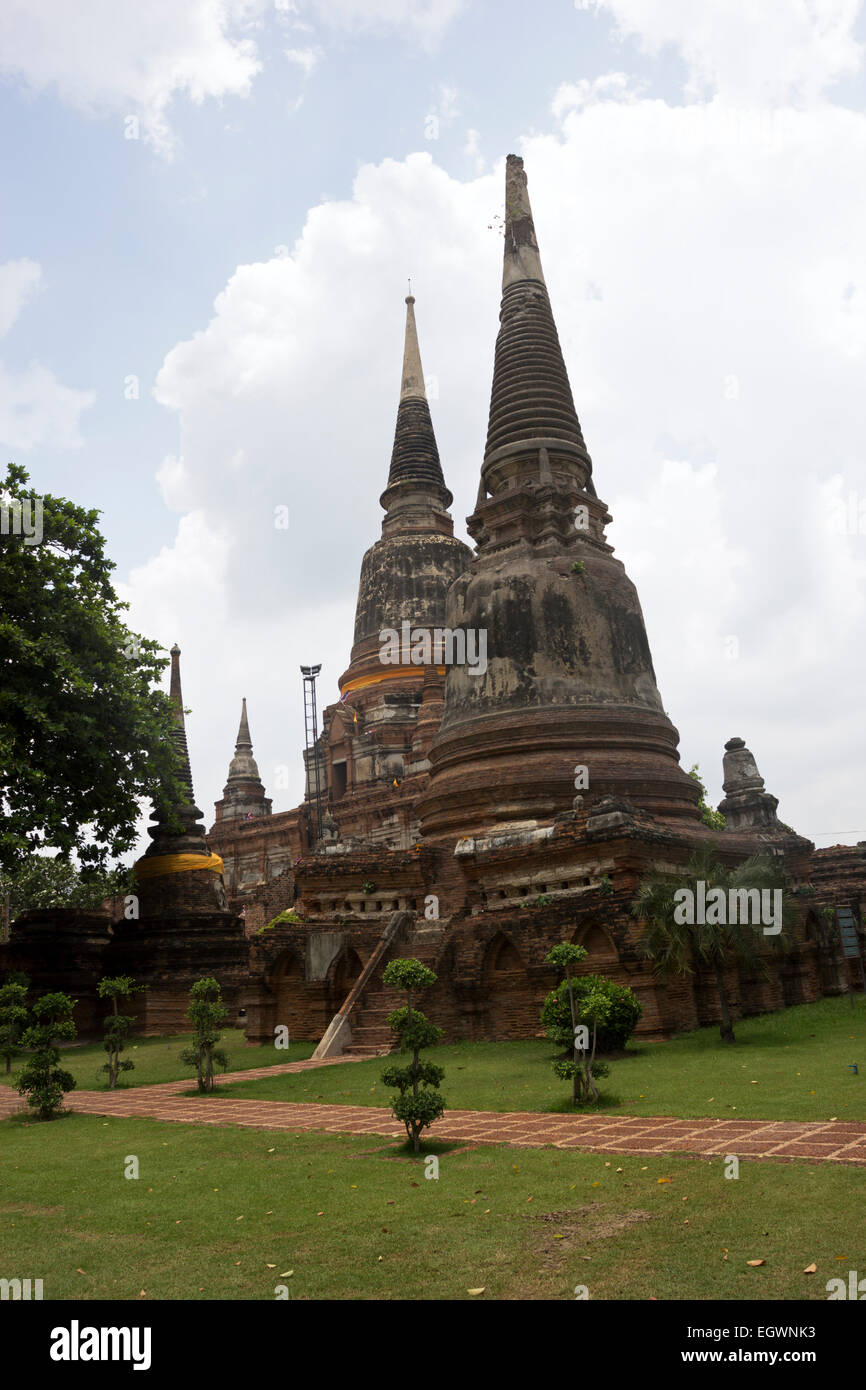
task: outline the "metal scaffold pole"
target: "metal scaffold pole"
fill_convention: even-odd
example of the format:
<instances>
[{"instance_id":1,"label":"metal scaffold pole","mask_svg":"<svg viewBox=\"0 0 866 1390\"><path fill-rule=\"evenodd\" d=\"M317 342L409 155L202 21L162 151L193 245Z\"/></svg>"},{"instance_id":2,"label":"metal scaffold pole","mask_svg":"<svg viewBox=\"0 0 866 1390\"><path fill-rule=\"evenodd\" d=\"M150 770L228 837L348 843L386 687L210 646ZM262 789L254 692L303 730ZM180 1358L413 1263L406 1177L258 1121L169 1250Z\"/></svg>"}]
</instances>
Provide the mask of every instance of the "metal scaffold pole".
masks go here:
<instances>
[{"instance_id":1,"label":"metal scaffold pole","mask_svg":"<svg viewBox=\"0 0 866 1390\"><path fill-rule=\"evenodd\" d=\"M303 679L306 747L307 757L307 800L314 800L317 838L321 839L323 831L323 823L316 701L316 679L321 669L321 664L314 666L300 666ZM314 773L311 787L310 770L311 756Z\"/></svg>"}]
</instances>

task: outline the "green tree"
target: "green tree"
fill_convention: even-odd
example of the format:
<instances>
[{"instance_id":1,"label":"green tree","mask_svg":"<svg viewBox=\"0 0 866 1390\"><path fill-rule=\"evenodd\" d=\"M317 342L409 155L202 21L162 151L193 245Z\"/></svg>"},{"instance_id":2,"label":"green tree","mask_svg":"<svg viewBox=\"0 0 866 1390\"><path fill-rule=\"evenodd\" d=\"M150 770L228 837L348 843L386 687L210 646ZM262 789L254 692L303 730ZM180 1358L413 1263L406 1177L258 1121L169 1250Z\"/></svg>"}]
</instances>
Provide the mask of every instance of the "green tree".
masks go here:
<instances>
[{"instance_id":1,"label":"green tree","mask_svg":"<svg viewBox=\"0 0 866 1390\"><path fill-rule=\"evenodd\" d=\"M214 1064L219 1065L225 1072L229 1059L225 1052L215 1046L221 1039L220 1029L229 1014L221 999L221 985L212 977L203 977L194 983L190 990L190 1005L187 1015L193 1026L193 1045L179 1054L182 1063L196 1068L198 1090L203 1093L211 1093L215 1087Z\"/></svg>"},{"instance_id":2,"label":"green tree","mask_svg":"<svg viewBox=\"0 0 866 1390\"><path fill-rule=\"evenodd\" d=\"M652 962L654 974L666 977L691 975L698 969L712 970L720 1003L720 1032L723 1042L734 1043L735 1035L724 979L725 968L736 961L750 972L770 973L765 954L767 940L775 952L790 951L790 931L800 916L792 902L784 870L777 856L758 853L732 870L721 862L713 846L697 849L679 874L653 873L640 884L631 911L646 922L637 944L639 953ZM721 888L729 904L731 890L782 890L782 932L765 938L760 926L727 920L736 915L725 909L725 922L682 922L682 900L676 896L684 887L697 897L699 883L703 881L706 893Z\"/></svg>"},{"instance_id":3,"label":"green tree","mask_svg":"<svg viewBox=\"0 0 866 1390\"><path fill-rule=\"evenodd\" d=\"M700 788L700 797L699 806L702 823L713 829L722 830L727 826L726 817L720 812L714 809L708 804L706 788L701 776L697 762L690 769L688 775L697 782Z\"/></svg>"},{"instance_id":4,"label":"green tree","mask_svg":"<svg viewBox=\"0 0 866 1390\"><path fill-rule=\"evenodd\" d=\"M571 983L576 1016L580 1018L584 996L593 989L600 989L609 1000L610 1009L606 1022L598 1027L598 1053L623 1050L643 1013L642 1005L633 990L600 976L575 976ZM549 1038L570 1050L572 1046L573 1030L568 983L564 978L558 986L547 995L542 1008L541 1021Z\"/></svg>"},{"instance_id":5,"label":"green tree","mask_svg":"<svg viewBox=\"0 0 866 1390\"><path fill-rule=\"evenodd\" d=\"M445 1101L437 1092L445 1073L441 1067L429 1062L420 1062L420 1051L436 1044L444 1031L432 1024L422 1012L413 1006L413 992L428 988L437 982L437 975L414 957L390 961L382 975L385 986L406 990L407 1004L388 1014L387 1023L399 1036L401 1052L412 1051L412 1061L408 1067L389 1066L381 1075L382 1083L390 1088L397 1088L399 1095L391 1099L391 1107L395 1117L403 1122L415 1153L420 1153L420 1136L423 1130L433 1124L444 1113Z\"/></svg>"},{"instance_id":6,"label":"green tree","mask_svg":"<svg viewBox=\"0 0 866 1390\"><path fill-rule=\"evenodd\" d=\"M109 579L114 565L104 554L105 541L97 529L98 513L49 494L33 500L27 488L29 474L13 463L0 483L0 498L7 506L41 505L42 533L40 544L30 544L10 527L0 535L0 801L0 863L9 870L37 849L53 848L66 859L75 851L84 866L104 864L110 854L122 853L135 845L140 798L183 800L172 741L173 715L169 697L154 687L167 660L156 643L136 636L124 625L121 614L129 605L120 602Z\"/></svg>"},{"instance_id":7,"label":"green tree","mask_svg":"<svg viewBox=\"0 0 866 1390\"><path fill-rule=\"evenodd\" d=\"M106 898L126 895L134 891L134 876L131 869L118 865L106 870L94 865L80 870L69 859L33 854L22 860L11 870L0 869L0 899L4 907L4 920L12 921L28 909L58 907L96 910Z\"/></svg>"},{"instance_id":8,"label":"green tree","mask_svg":"<svg viewBox=\"0 0 866 1390\"><path fill-rule=\"evenodd\" d=\"M599 1026L604 1024L610 1013L610 1002L594 977L584 977L582 981L583 988L578 995L572 975L572 969L586 959L588 953L584 947L567 942L562 942L553 947L546 957L547 962L564 975L563 983L569 1004L570 1032L567 1052L553 1062L554 1073L563 1080L572 1080L572 1103L577 1106L591 1100L597 1103L599 1096L595 1078L607 1074L607 1065L595 1062ZM556 1036L556 1040L563 1041L558 1029L555 1034L548 1030L548 1036Z\"/></svg>"},{"instance_id":9,"label":"green tree","mask_svg":"<svg viewBox=\"0 0 866 1390\"><path fill-rule=\"evenodd\" d=\"M29 981L25 978L14 979L10 976L0 988L0 1057L5 1058L5 1074L10 1075L12 1060L23 1051L22 1037L28 1018L27 998Z\"/></svg>"},{"instance_id":10,"label":"green tree","mask_svg":"<svg viewBox=\"0 0 866 1390\"><path fill-rule=\"evenodd\" d=\"M61 1104L65 1093L75 1088L76 1082L71 1073L59 1067L61 1056L56 1041L72 1041L77 1034L72 1015L76 1002L63 992L46 993L37 1000L32 1011L35 1021L24 1031L23 1044L32 1053L16 1085L19 1093L26 1096L28 1104L45 1120L53 1118Z\"/></svg>"},{"instance_id":11,"label":"green tree","mask_svg":"<svg viewBox=\"0 0 866 1390\"><path fill-rule=\"evenodd\" d=\"M120 1071L134 1070L134 1063L127 1059L121 1059L131 1027L135 1021L135 1017L119 1014L118 999L130 997L138 988L131 976L103 977L96 986L99 997L111 999L112 1011L104 1019L105 1036L103 1046L109 1058L101 1070L108 1073L108 1089L115 1089Z\"/></svg>"}]
</instances>

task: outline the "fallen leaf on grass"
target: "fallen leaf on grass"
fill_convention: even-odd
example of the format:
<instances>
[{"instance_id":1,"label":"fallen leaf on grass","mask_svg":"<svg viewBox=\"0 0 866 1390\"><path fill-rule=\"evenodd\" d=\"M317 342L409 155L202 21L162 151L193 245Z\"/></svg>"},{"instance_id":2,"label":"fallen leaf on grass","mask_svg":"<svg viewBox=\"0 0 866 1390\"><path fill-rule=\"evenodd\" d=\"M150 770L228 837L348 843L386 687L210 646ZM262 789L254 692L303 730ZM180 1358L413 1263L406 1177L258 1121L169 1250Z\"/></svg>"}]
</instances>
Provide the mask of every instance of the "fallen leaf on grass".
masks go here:
<instances>
[{"instance_id":1,"label":"fallen leaf on grass","mask_svg":"<svg viewBox=\"0 0 866 1390\"><path fill-rule=\"evenodd\" d=\"M817 1272L817 1264L814 1262L803 1270L803 1273L807 1274L811 1274Z\"/></svg>"},{"instance_id":2,"label":"fallen leaf on grass","mask_svg":"<svg viewBox=\"0 0 866 1390\"><path fill-rule=\"evenodd\" d=\"M278 1277L285 1278L292 1277L293 1273L294 1273L293 1269L284 1272Z\"/></svg>"},{"instance_id":3,"label":"fallen leaf on grass","mask_svg":"<svg viewBox=\"0 0 866 1390\"><path fill-rule=\"evenodd\" d=\"M486 1285L481 1287L467 1290L470 1295L475 1296L482 1294L486 1290Z\"/></svg>"},{"instance_id":4,"label":"fallen leaf on grass","mask_svg":"<svg viewBox=\"0 0 866 1390\"><path fill-rule=\"evenodd\" d=\"M747 1265L754 1267L761 1266L765 1264L765 1259L747 1260Z\"/></svg>"}]
</instances>

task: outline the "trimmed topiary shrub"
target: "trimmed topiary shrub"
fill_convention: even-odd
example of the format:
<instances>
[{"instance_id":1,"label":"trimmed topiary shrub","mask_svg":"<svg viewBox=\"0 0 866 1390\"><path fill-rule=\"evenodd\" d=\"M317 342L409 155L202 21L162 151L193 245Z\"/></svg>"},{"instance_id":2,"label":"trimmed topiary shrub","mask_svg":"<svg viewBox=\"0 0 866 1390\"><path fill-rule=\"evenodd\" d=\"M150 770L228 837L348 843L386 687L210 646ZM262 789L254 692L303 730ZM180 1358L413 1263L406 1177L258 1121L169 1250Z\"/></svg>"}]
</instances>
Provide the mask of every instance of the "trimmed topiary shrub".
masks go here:
<instances>
[{"instance_id":1,"label":"trimmed topiary shrub","mask_svg":"<svg viewBox=\"0 0 866 1390\"><path fill-rule=\"evenodd\" d=\"M420 1050L436 1045L444 1031L430 1022L424 1014L413 1005L413 993L426 989L436 983L437 975L415 958L399 958L388 963L383 975L385 986L406 990L407 1004L387 1014L387 1023L399 1036L401 1052L412 1052L412 1061L408 1067L389 1066L381 1075L383 1085L399 1089L399 1094L391 1099L391 1107L395 1117L403 1122L415 1153L420 1153L420 1136L423 1130L433 1124L444 1112L445 1102L438 1090L445 1071L434 1063L420 1061Z\"/></svg>"},{"instance_id":2,"label":"trimmed topiary shrub","mask_svg":"<svg viewBox=\"0 0 866 1390\"><path fill-rule=\"evenodd\" d=\"M624 1049L643 1012L640 1002L632 990L599 976L573 976L571 981L575 1002L576 1012L580 1017L580 1004L594 992L601 992L610 1003L603 1023L598 1026L598 1050L605 1053ZM564 1047L572 1047L572 1024L567 980L563 980L546 998L541 1013L541 1021L547 1032L547 1036Z\"/></svg>"},{"instance_id":3,"label":"trimmed topiary shrub","mask_svg":"<svg viewBox=\"0 0 866 1390\"><path fill-rule=\"evenodd\" d=\"M72 1074L58 1066L62 1056L55 1043L73 1041L77 1033L72 1015L76 1002L63 992L46 993L37 1000L32 1009L33 1021L24 1033L22 1041L31 1054L19 1078L17 1089L43 1120L51 1120L59 1110L65 1093L75 1088L76 1081Z\"/></svg>"}]
</instances>

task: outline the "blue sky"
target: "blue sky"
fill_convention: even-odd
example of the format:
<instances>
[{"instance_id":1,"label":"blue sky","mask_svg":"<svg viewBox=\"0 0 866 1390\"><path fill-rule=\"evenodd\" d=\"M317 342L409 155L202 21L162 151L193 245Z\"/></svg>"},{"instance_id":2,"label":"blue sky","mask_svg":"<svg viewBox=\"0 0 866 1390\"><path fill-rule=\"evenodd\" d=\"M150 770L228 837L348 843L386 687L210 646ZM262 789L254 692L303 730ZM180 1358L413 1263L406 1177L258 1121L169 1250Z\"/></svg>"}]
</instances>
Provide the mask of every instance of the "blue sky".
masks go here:
<instances>
[{"instance_id":1,"label":"blue sky","mask_svg":"<svg viewBox=\"0 0 866 1390\"><path fill-rule=\"evenodd\" d=\"M477 489L496 329L502 160L511 149L524 154L547 278L599 490L615 514L611 538L641 594L662 696L680 732L683 762L698 761L718 801L724 740L745 736L785 819L823 844L866 837L861 791L866 529L833 530L840 500L865 501L863 371L866 354L865 17L860 0L780 0L769 19L743 0L546 0L536 7L476 0L298 0L191 0L187 5L21 0L0 17L3 214L0 316L12 323L1 345L0 429L7 454L30 468L34 486L98 508L135 626L166 645L180 641L196 791L208 823L228 766L241 698L247 696L257 758L278 810L300 797L300 662L322 660L325 701L348 662L359 559L377 536L397 400L406 276L412 274L422 351L458 535ZM277 536L267 518L284 501L292 511L289 537ZM126 399L125 381L139 378L139 399Z\"/></svg>"}]
</instances>

